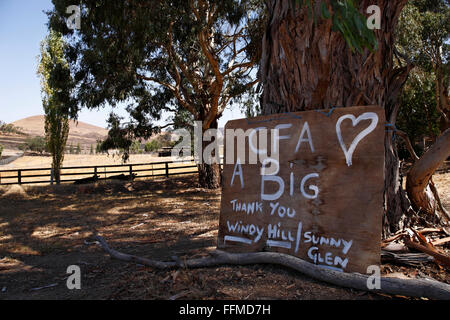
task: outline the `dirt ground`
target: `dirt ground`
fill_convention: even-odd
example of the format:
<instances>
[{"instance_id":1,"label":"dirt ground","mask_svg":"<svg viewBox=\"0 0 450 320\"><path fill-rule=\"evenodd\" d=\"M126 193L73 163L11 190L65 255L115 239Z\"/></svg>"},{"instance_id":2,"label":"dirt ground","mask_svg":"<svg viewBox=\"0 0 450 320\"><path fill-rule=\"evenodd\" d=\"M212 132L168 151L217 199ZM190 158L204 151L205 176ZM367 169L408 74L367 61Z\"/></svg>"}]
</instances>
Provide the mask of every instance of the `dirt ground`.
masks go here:
<instances>
[{"instance_id":1,"label":"dirt ground","mask_svg":"<svg viewBox=\"0 0 450 320\"><path fill-rule=\"evenodd\" d=\"M97 245L85 241L95 230L106 239L111 247L120 251L149 258L168 260L174 255L180 258L203 255L215 249L220 205L220 191L210 191L197 188L195 176L180 178L91 185L87 186L31 187L24 189L18 186L0 189L0 299L204 299L294 299L298 300L333 299L394 299L398 298L336 287L317 281L285 268L268 265L240 266L226 266L188 270L159 271L146 267L113 260ZM383 264L382 273L415 277L432 277L438 280L450 283L448 272L431 263L415 269L409 267ZM82 275L81 290L68 290L66 284L68 275L66 271L69 265L80 265ZM448 187L448 178L435 179L438 188Z\"/></svg>"}]
</instances>

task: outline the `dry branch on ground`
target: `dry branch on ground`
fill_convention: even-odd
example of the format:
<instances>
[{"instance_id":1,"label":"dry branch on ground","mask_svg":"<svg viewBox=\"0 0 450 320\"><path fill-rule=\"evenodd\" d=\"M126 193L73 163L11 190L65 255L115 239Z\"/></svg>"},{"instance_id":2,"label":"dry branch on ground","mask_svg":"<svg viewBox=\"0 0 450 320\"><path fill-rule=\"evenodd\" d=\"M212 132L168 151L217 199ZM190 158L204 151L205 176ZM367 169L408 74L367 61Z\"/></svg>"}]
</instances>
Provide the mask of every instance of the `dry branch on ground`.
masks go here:
<instances>
[{"instance_id":1,"label":"dry branch on ground","mask_svg":"<svg viewBox=\"0 0 450 320\"><path fill-rule=\"evenodd\" d=\"M262 264L273 264L280 265L291 268L313 278L336 285L366 291L371 291L368 287L369 276L355 273L344 273L319 267L315 265L289 255L278 253L269 252L247 253L229 253L221 251L216 251L210 257L186 260L182 261L178 259L173 259L176 261L166 262L144 258L123 253L110 248L106 241L100 236L96 235L95 238L106 252L113 258L128 262L132 262L158 269L179 268L192 268L209 267L228 264L233 265ZM402 295L414 297L424 297L436 299L450 299L450 285L432 280L390 278L382 277L380 283L380 288L373 291L396 295Z\"/></svg>"}]
</instances>

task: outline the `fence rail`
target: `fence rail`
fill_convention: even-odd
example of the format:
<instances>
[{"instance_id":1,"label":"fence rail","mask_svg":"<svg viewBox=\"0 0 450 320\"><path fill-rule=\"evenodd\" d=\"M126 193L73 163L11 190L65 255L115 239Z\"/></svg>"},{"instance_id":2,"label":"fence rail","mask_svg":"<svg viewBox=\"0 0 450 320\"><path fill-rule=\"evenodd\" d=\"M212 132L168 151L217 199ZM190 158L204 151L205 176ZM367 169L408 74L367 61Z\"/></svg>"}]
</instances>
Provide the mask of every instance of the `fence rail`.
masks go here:
<instances>
[{"instance_id":1,"label":"fence rail","mask_svg":"<svg viewBox=\"0 0 450 320\"><path fill-rule=\"evenodd\" d=\"M61 169L61 183L77 182L81 179L90 178L98 175L98 180L107 180L116 175L123 174L127 176L136 175L135 178L167 177L177 175L193 174L198 173L197 164L193 161L170 161L130 164L83 166L65 167ZM53 184L54 180L51 168L27 168L25 169L16 169L0 170L0 185L12 185L17 184L21 185L28 184Z\"/></svg>"}]
</instances>

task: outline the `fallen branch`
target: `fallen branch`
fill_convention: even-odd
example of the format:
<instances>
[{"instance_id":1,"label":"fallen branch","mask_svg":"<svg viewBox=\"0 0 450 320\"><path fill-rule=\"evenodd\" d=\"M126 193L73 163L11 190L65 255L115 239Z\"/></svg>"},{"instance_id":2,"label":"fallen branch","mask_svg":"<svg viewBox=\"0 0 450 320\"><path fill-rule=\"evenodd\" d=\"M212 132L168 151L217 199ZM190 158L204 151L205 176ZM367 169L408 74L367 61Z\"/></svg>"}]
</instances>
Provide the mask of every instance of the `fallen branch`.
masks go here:
<instances>
[{"instance_id":1,"label":"fallen branch","mask_svg":"<svg viewBox=\"0 0 450 320\"><path fill-rule=\"evenodd\" d=\"M406 146L413 160L413 162L415 162L420 159L419 158L415 152L411 142L406 132L397 129L396 132L399 136L403 138Z\"/></svg>"},{"instance_id":2,"label":"fallen branch","mask_svg":"<svg viewBox=\"0 0 450 320\"><path fill-rule=\"evenodd\" d=\"M423 263L434 262L434 258L428 254L422 253L398 253L387 251L383 249L381 252L381 260L383 263L387 262L391 262L403 264L415 267Z\"/></svg>"},{"instance_id":3,"label":"fallen branch","mask_svg":"<svg viewBox=\"0 0 450 320\"><path fill-rule=\"evenodd\" d=\"M428 246L423 245L410 240L405 237L404 240L405 245L406 245L411 248L425 253L429 255L434 257L436 261L437 261L444 265L448 268L450 268L450 257L439 252L435 249Z\"/></svg>"},{"instance_id":4,"label":"fallen branch","mask_svg":"<svg viewBox=\"0 0 450 320\"><path fill-rule=\"evenodd\" d=\"M41 287L33 288L29 290L31 291L38 291L44 289L55 287L59 284L57 283L53 283L55 284L52 284Z\"/></svg>"},{"instance_id":5,"label":"fallen branch","mask_svg":"<svg viewBox=\"0 0 450 320\"><path fill-rule=\"evenodd\" d=\"M438 246L443 245L449 242L450 242L450 237L445 237L447 238L438 239L432 242L433 246Z\"/></svg>"},{"instance_id":6,"label":"fallen branch","mask_svg":"<svg viewBox=\"0 0 450 320\"><path fill-rule=\"evenodd\" d=\"M356 273L345 273L323 268L290 255L270 252L246 253L229 253L221 251L214 252L212 256L201 258L182 261L178 259L174 262L166 262L148 259L123 253L110 248L104 239L97 235L95 238L106 252L113 258L124 261L137 263L158 269L181 268L194 268L209 267L221 265L275 264L291 268L312 278L326 282L334 285L351 288L364 291L374 292L415 297L425 297L435 299L450 299L450 285L433 280L419 279L413 279L409 280L403 279L381 277L380 282L380 289L369 290L367 284L370 276Z\"/></svg>"},{"instance_id":7,"label":"fallen branch","mask_svg":"<svg viewBox=\"0 0 450 320\"><path fill-rule=\"evenodd\" d=\"M389 243L394 241L408 234L408 232L404 231L400 231L402 232L399 232L393 236L382 241L382 245L381 243L382 248L383 248L389 244ZM425 234L437 232L444 232L444 229L442 228L424 228L419 230L415 230L418 231L422 234Z\"/></svg>"}]
</instances>

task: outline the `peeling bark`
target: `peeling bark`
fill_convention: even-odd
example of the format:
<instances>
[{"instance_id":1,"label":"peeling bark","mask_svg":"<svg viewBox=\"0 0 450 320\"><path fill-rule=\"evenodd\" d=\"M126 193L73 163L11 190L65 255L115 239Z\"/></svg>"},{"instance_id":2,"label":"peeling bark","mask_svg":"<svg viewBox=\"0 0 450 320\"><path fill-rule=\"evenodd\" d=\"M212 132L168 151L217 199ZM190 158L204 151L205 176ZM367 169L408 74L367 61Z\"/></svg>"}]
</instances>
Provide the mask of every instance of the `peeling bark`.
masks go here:
<instances>
[{"instance_id":1,"label":"peeling bark","mask_svg":"<svg viewBox=\"0 0 450 320\"><path fill-rule=\"evenodd\" d=\"M359 2L361 12L365 13L366 8L371 5L378 5L382 11L382 22L381 29L375 31L379 46L376 52L365 50L362 54L352 53L341 35L331 31L331 20L318 19L316 24L308 17L307 8L293 11L293 1L285 0L266 0L270 16L263 42L263 50L259 77L263 86L261 102L264 114L301 111L365 105L379 105L385 109L387 122L395 124L398 111L397 99L412 67L411 65L395 69L393 61L394 32L401 11L408 0L363 0ZM387 132L385 142L385 217L383 232L385 236L401 228L404 214L409 206L405 194L402 190L397 149L392 133ZM320 12L320 3L316 2L315 12Z\"/></svg>"},{"instance_id":2,"label":"peeling bark","mask_svg":"<svg viewBox=\"0 0 450 320\"><path fill-rule=\"evenodd\" d=\"M430 180L433 174L436 170L450 155L450 129L447 129L437 140L427 152L416 162L408 173L406 186L409 199L410 199L415 209L430 215L436 211L438 204L437 200L430 185Z\"/></svg>"},{"instance_id":3,"label":"peeling bark","mask_svg":"<svg viewBox=\"0 0 450 320\"><path fill-rule=\"evenodd\" d=\"M215 189L220 188L221 184L221 172L219 163L214 163L210 162L211 164L203 162L207 159L203 157L203 161L197 165L198 169L199 179L199 185L204 188L211 189ZM217 129L218 125L217 120L214 120L209 127L212 129ZM209 144L214 142L204 141L202 138L202 143L203 146L202 150L204 151ZM215 151L214 153L210 155L212 158L216 157ZM206 130L204 128L202 131L202 137L203 137ZM218 151L219 150L213 150Z\"/></svg>"}]
</instances>

